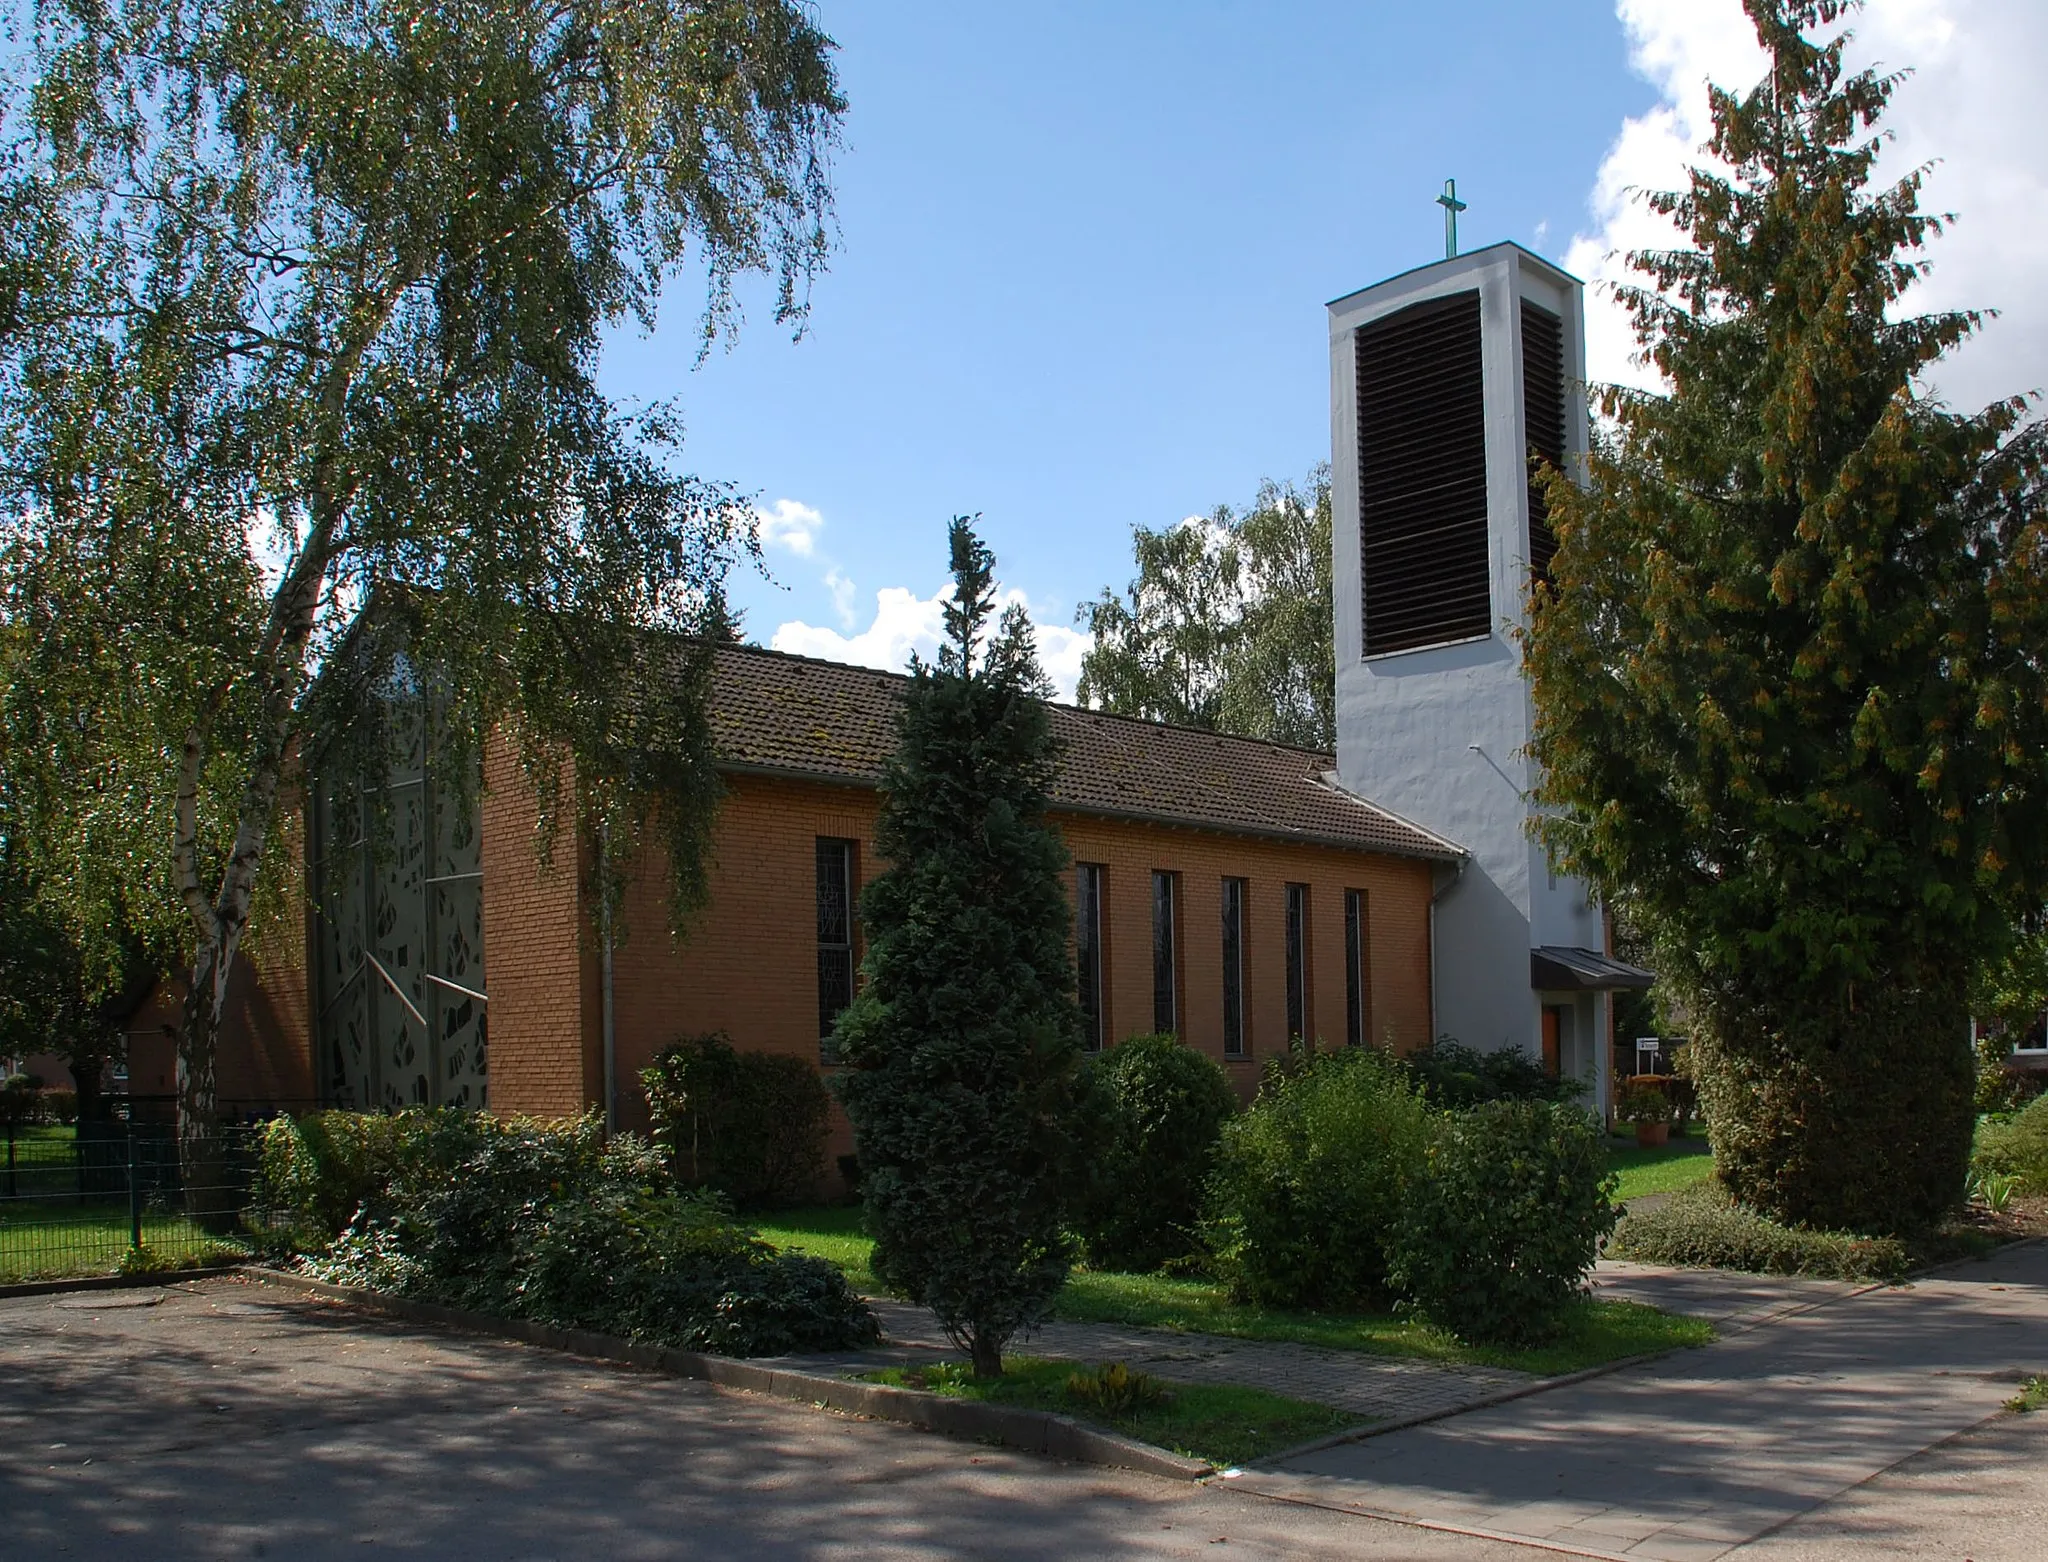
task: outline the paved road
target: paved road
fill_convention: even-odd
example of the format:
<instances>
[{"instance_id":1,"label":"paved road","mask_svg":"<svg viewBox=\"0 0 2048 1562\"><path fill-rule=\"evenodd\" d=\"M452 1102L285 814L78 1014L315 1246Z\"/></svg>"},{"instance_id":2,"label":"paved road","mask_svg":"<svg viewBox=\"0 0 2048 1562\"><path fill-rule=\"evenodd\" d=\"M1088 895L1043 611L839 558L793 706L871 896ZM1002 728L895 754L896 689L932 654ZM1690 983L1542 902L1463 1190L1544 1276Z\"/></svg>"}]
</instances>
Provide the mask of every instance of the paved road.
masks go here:
<instances>
[{"instance_id":1,"label":"paved road","mask_svg":"<svg viewBox=\"0 0 2048 1562\"><path fill-rule=\"evenodd\" d=\"M1269 1493L1659 1562L1706 1562L1861 1485L1891 1467L1996 1415L2023 1375L2048 1369L2048 1243L2034 1242L1909 1286L1859 1291L1743 1330L1702 1349L1499 1407L1310 1454L1244 1482ZM2035 1536L2034 1557L2048 1557L2048 1533Z\"/></svg>"},{"instance_id":2,"label":"paved road","mask_svg":"<svg viewBox=\"0 0 2048 1562\"><path fill-rule=\"evenodd\" d=\"M12 1562L57 1558L352 1560L387 1555L440 1559L852 1559L1345 1558L1447 1562L1526 1562L1527 1553L1164 1480L1057 1463L495 1341L410 1326L264 1288L219 1280L181 1289L0 1301L0 1554Z\"/></svg>"},{"instance_id":3,"label":"paved road","mask_svg":"<svg viewBox=\"0 0 2048 1562\"><path fill-rule=\"evenodd\" d=\"M0 1551L9 1559L359 1558L384 1554L450 1559L875 1558L1339 1558L1384 1562L1536 1562L1525 1546L1267 1499L1237 1483L1197 1487L1034 1459L504 1343L414 1327L265 1288L219 1280L175 1289L0 1301ZM2048 1414L1998 1420L1912 1459L1736 1554L1730 1562L2040 1562L2048 1526ZM1551 1393L1519 1402L1545 1459L1586 1457L1546 1405ZM1973 1404L2004 1387L1968 1379ZM1857 1412L1880 1424L1895 1410L1872 1405Z\"/></svg>"}]
</instances>

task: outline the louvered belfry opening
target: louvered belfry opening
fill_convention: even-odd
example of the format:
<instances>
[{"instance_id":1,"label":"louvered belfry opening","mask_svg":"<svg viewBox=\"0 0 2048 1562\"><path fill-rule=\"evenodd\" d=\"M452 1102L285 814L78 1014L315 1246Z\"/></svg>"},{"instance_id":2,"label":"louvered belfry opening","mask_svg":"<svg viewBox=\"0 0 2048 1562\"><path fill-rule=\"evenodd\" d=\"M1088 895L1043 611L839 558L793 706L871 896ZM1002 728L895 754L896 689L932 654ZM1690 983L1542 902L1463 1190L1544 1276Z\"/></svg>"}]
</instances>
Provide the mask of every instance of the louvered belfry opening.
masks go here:
<instances>
[{"instance_id":1,"label":"louvered belfry opening","mask_svg":"<svg viewBox=\"0 0 2048 1562\"><path fill-rule=\"evenodd\" d=\"M1566 409L1564 385L1563 324L1558 315L1524 299L1521 304L1522 374L1527 443L1532 455L1562 469L1566 446ZM1542 486L1535 481L1533 463L1529 495L1528 558L1532 573L1547 580L1556 545Z\"/></svg>"},{"instance_id":2,"label":"louvered belfry opening","mask_svg":"<svg viewBox=\"0 0 2048 1562\"><path fill-rule=\"evenodd\" d=\"M1480 294L1476 290L1411 306L1361 327L1355 334L1357 386L1364 650L1368 656L1483 636L1492 628L1489 582Z\"/></svg>"}]
</instances>

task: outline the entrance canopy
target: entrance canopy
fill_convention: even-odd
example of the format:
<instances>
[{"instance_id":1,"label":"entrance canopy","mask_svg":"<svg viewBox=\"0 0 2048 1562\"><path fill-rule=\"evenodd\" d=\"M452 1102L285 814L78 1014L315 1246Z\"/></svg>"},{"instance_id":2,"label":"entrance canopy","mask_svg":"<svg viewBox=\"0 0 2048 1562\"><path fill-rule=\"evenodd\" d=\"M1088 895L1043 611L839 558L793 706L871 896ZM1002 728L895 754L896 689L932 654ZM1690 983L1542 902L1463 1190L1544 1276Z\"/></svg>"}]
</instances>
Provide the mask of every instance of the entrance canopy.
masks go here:
<instances>
[{"instance_id":1,"label":"entrance canopy","mask_svg":"<svg viewBox=\"0 0 2048 1562\"><path fill-rule=\"evenodd\" d=\"M1580 991L1641 990L1649 988L1654 982L1654 973L1590 949L1567 946L1537 946L1531 950L1531 986L1539 991Z\"/></svg>"}]
</instances>

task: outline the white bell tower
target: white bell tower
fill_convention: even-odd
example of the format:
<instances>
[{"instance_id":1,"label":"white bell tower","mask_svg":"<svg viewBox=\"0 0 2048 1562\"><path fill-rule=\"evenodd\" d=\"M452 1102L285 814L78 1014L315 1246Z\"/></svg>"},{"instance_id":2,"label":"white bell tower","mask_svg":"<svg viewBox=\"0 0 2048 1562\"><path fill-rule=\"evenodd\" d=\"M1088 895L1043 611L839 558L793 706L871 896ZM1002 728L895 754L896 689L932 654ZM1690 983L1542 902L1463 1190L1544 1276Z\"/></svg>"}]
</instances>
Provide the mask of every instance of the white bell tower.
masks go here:
<instances>
[{"instance_id":1,"label":"white bell tower","mask_svg":"<svg viewBox=\"0 0 2048 1562\"><path fill-rule=\"evenodd\" d=\"M1582 283L1519 246L1503 243L1400 275L1329 304L1338 773L1342 785L1462 846L1467 860L1439 877L1432 923L1436 1031L1484 1051L1516 1044L1589 1085L1588 1104L1606 1104L1612 990L1646 986L1650 975L1607 956L1603 917L1584 882L1550 873L1544 850L1528 837L1532 705L1513 631L1524 622L1530 575L1546 567L1554 547L1541 495L1531 487L1531 451L1571 470L1587 450Z\"/></svg>"}]
</instances>

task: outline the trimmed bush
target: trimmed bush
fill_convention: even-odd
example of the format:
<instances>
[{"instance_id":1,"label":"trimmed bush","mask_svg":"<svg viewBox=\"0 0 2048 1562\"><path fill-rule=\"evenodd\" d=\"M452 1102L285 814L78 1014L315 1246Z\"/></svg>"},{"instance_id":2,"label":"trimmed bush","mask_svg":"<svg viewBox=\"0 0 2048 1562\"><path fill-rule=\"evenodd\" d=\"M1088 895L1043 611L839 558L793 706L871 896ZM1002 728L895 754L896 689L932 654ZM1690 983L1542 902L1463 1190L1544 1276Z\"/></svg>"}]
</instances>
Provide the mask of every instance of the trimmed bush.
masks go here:
<instances>
[{"instance_id":1,"label":"trimmed bush","mask_svg":"<svg viewBox=\"0 0 2048 1562\"><path fill-rule=\"evenodd\" d=\"M1617 1179L1608 1169L1601 1125L1578 1107L1549 1102L1494 1101L1438 1120L1426 1152L1423 1172L1409 1187L1389 1274L1406 1307L1467 1341L1525 1343L1553 1336L1579 1294L1618 1215L1611 1201Z\"/></svg>"},{"instance_id":2,"label":"trimmed bush","mask_svg":"<svg viewBox=\"0 0 2048 1562\"><path fill-rule=\"evenodd\" d=\"M814 1065L803 1057L737 1051L723 1032L687 1038L662 1052L640 1076L649 1105L654 1138L667 1154L670 1167L680 1185L721 1191L740 1209L784 1207L811 1199L824 1172L830 1096Z\"/></svg>"},{"instance_id":3,"label":"trimmed bush","mask_svg":"<svg viewBox=\"0 0 2048 1562\"><path fill-rule=\"evenodd\" d=\"M555 1123L445 1110L405 1112L342 1132L338 1113L321 1114L325 1142L376 1147L356 1162L357 1169L377 1158L382 1177L363 1172L355 1215L337 1238L308 1255L304 1268L314 1276L497 1314L723 1354L756 1355L862 1347L879 1337L874 1318L837 1269L821 1260L779 1253L735 1223L716 1194L673 1192L659 1151L628 1134L605 1141L596 1115ZM306 1140L274 1126L278 1167L266 1153L267 1187L299 1190L308 1221L352 1191L318 1177Z\"/></svg>"},{"instance_id":4,"label":"trimmed bush","mask_svg":"<svg viewBox=\"0 0 2048 1562\"><path fill-rule=\"evenodd\" d=\"M1961 994L1934 980L1920 987L1899 978L1857 983L1854 1021L1845 1021L1836 998L1700 1009L1691 1053L1702 1104L1711 1123L1717 1174L1741 1203L1786 1225L1913 1238L1939 1228L1963 1203L1974 1119L1975 1069Z\"/></svg>"},{"instance_id":5,"label":"trimmed bush","mask_svg":"<svg viewBox=\"0 0 2048 1562\"><path fill-rule=\"evenodd\" d=\"M1224 1127L1216 1170L1211 1179L1205 1229L1217 1273L1238 1300L1283 1307L1349 1307L1373 1301L1386 1293L1388 1254L1407 1185L1419 1173L1429 1135L1429 1109L1406 1071L1384 1055L1361 1048L1310 1056L1290 1070L1270 1069L1257 1102Z\"/></svg>"},{"instance_id":6,"label":"trimmed bush","mask_svg":"<svg viewBox=\"0 0 2048 1562\"><path fill-rule=\"evenodd\" d=\"M389 1212L383 1194L405 1164L414 1144L432 1139L441 1112L420 1110L389 1114L332 1110L272 1119L260 1127L254 1201L298 1250L313 1251L330 1243L364 1211L378 1216Z\"/></svg>"},{"instance_id":7,"label":"trimmed bush","mask_svg":"<svg viewBox=\"0 0 2048 1562\"><path fill-rule=\"evenodd\" d=\"M1914 1266L1908 1247L1897 1239L1785 1225L1738 1205L1720 1185L1708 1181L1676 1192L1658 1209L1630 1213L1622 1219L1608 1248L1609 1257L1688 1267L1712 1267L1773 1274L1801 1274L1854 1280L1898 1278Z\"/></svg>"},{"instance_id":8,"label":"trimmed bush","mask_svg":"<svg viewBox=\"0 0 2048 1562\"><path fill-rule=\"evenodd\" d=\"M1110 1121L1097 1184L1077 1217L1087 1260L1093 1268L1139 1272L1153 1270L1198 1248L1204 1184L1215 1166L1223 1128L1239 1106L1222 1068L1169 1033L1132 1037L1094 1059L1091 1067L1110 1106Z\"/></svg>"},{"instance_id":9,"label":"trimmed bush","mask_svg":"<svg viewBox=\"0 0 2048 1562\"><path fill-rule=\"evenodd\" d=\"M1583 1082L1550 1074L1541 1062L1517 1046L1483 1052L1444 1035L1399 1059L1434 1106L1455 1110L1497 1100L1572 1101L1584 1093Z\"/></svg>"},{"instance_id":10,"label":"trimmed bush","mask_svg":"<svg viewBox=\"0 0 2048 1562\"><path fill-rule=\"evenodd\" d=\"M1979 1175L2004 1175L2017 1177L2022 1190L2031 1194L2048 1194L2048 1096L2041 1096L2025 1109L2009 1116L1987 1119L1977 1127L1971 1170Z\"/></svg>"}]
</instances>

